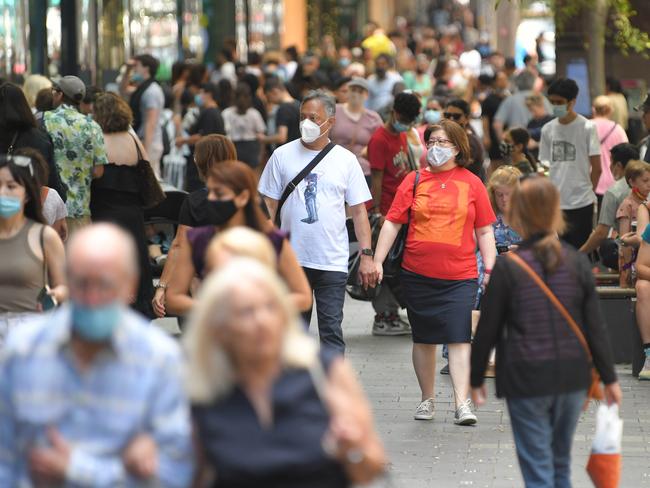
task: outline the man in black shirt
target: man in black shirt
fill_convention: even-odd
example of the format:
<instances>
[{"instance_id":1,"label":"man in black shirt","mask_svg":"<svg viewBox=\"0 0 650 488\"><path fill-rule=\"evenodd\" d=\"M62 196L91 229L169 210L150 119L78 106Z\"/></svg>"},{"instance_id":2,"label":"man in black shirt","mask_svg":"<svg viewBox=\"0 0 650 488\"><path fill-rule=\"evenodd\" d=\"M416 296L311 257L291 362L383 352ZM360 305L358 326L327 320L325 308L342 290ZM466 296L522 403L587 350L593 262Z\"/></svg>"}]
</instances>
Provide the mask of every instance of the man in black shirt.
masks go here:
<instances>
[{"instance_id":1,"label":"man in black shirt","mask_svg":"<svg viewBox=\"0 0 650 488\"><path fill-rule=\"evenodd\" d=\"M466 130L468 138L471 155L471 162L467 169L476 175L485 183L486 179L486 173L483 166L484 154L484 149L481 141L475 133L469 123L470 107L466 101L461 99L453 99L447 103L443 113L443 118L454 121Z\"/></svg>"},{"instance_id":2,"label":"man in black shirt","mask_svg":"<svg viewBox=\"0 0 650 488\"><path fill-rule=\"evenodd\" d=\"M218 86L212 83L203 83L195 98L195 102L200 109L198 118L196 122L189 131L190 136L180 136L176 138L176 145L179 147L185 144L192 146L203 136L211 134L218 134L225 135L225 131L224 122L216 101L218 97ZM189 157L186 169L186 191L191 192L204 187L204 183L200 179L196 168L193 162L193 157Z\"/></svg>"},{"instance_id":3,"label":"man in black shirt","mask_svg":"<svg viewBox=\"0 0 650 488\"><path fill-rule=\"evenodd\" d=\"M300 103L289 95L283 82L275 76L267 80L264 86L264 93L269 103L279 105L275 117L276 134L261 136L259 140L264 144L271 144L276 146L276 147L300 138L300 132L299 128L300 118Z\"/></svg>"}]
</instances>

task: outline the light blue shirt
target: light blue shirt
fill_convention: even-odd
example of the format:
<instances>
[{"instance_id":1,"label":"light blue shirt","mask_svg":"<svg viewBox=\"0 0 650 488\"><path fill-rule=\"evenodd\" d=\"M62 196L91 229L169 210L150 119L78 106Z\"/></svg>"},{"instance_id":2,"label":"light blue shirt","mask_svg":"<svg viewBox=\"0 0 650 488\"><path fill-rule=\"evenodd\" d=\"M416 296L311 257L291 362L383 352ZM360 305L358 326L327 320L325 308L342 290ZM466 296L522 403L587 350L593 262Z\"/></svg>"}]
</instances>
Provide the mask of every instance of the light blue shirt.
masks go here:
<instances>
[{"instance_id":1,"label":"light blue shirt","mask_svg":"<svg viewBox=\"0 0 650 488\"><path fill-rule=\"evenodd\" d=\"M108 349L99 355L88 370L81 372L73 359L69 344L71 324L69 307L63 307L50 315L43 316L10 331L0 362L0 487L30 487L27 459L31 447L48 445L46 429L54 426L71 446L71 456L66 475L65 487L161 486L178 488L189 486L193 473L190 414L187 400L183 392L180 376L182 363L179 349L173 340L126 308ZM121 459L124 449L135 436L142 433L150 434L156 442L158 453L158 479L153 483L135 479L126 471Z\"/></svg>"}]
</instances>

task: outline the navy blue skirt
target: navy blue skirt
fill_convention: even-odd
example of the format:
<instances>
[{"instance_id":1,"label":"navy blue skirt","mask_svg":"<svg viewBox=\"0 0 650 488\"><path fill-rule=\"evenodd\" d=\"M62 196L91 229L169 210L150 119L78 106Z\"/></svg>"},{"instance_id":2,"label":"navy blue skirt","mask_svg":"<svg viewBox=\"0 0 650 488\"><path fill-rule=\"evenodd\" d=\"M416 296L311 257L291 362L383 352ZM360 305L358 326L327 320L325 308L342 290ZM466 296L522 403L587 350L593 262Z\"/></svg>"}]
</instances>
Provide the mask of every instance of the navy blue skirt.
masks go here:
<instances>
[{"instance_id":1,"label":"navy blue skirt","mask_svg":"<svg viewBox=\"0 0 650 488\"><path fill-rule=\"evenodd\" d=\"M478 285L476 279L462 280L445 280L431 278L407 271L403 269L400 276L404 293L404 299L412 332L413 343L432 344L442 344L469 343L471 339L471 313L474 307Z\"/></svg>"}]
</instances>

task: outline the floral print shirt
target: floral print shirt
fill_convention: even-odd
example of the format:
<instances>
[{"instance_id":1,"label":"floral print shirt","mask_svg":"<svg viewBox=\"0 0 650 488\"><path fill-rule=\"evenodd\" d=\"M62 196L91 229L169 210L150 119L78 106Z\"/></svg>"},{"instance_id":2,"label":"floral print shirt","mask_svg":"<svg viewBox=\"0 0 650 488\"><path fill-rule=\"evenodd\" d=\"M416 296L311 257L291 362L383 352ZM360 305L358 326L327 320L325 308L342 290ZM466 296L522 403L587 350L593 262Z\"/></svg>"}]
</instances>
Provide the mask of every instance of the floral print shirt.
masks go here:
<instances>
[{"instance_id":1,"label":"floral print shirt","mask_svg":"<svg viewBox=\"0 0 650 488\"><path fill-rule=\"evenodd\" d=\"M103 133L99 125L89 117L82 114L75 108L64 104L55 109L44 113L44 124L46 129L53 141L55 161L61 179L68 187L67 209L69 218L79 218L90 215L89 205L90 201L90 189L92 178L92 171L94 166L108 164L104 143Z\"/></svg>"},{"instance_id":2,"label":"floral print shirt","mask_svg":"<svg viewBox=\"0 0 650 488\"><path fill-rule=\"evenodd\" d=\"M518 244L522 239L517 232L504 222L502 213L498 213L496 222L493 225L494 235L497 247L504 246L509 247L512 245Z\"/></svg>"}]
</instances>

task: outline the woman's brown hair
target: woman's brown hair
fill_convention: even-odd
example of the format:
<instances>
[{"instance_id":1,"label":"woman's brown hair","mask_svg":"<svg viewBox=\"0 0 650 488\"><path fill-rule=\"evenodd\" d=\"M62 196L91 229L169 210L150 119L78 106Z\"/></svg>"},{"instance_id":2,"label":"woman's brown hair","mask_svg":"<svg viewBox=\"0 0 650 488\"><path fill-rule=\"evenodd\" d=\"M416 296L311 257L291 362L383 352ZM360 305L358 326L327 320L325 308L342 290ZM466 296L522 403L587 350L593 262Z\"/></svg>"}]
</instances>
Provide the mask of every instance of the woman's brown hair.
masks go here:
<instances>
[{"instance_id":1,"label":"woman's brown hair","mask_svg":"<svg viewBox=\"0 0 650 488\"><path fill-rule=\"evenodd\" d=\"M555 272L562 259L562 248L558 236L564 232L565 224L560 205L560 194L554 184L547 178L541 176L533 175L522 179L520 185L515 187L511 198L508 216L508 223L525 239L539 235L545 235L533 245L533 250L536 258L540 261L547 272Z\"/></svg>"},{"instance_id":2,"label":"woman's brown hair","mask_svg":"<svg viewBox=\"0 0 650 488\"><path fill-rule=\"evenodd\" d=\"M211 178L219 183L229 188L237 195L241 194L243 191L248 190L250 197L244 209L246 226L263 233L268 233L274 226L262 211L260 206L261 202L260 196L257 189L257 179L253 170L246 164L240 161L230 160L213 165L208 169L207 178Z\"/></svg>"},{"instance_id":3,"label":"woman's brown hair","mask_svg":"<svg viewBox=\"0 0 650 488\"><path fill-rule=\"evenodd\" d=\"M115 133L128 131L133 121L133 114L127 102L117 95L113 93L101 93L95 100L93 106L93 117L99 125L104 133Z\"/></svg>"},{"instance_id":4,"label":"woman's brown hair","mask_svg":"<svg viewBox=\"0 0 650 488\"><path fill-rule=\"evenodd\" d=\"M640 177L646 172L650 171L650 164L644 161L638 160L631 160L625 167L625 171L624 175L628 186L632 187L632 180L635 180Z\"/></svg>"},{"instance_id":5,"label":"woman's brown hair","mask_svg":"<svg viewBox=\"0 0 650 488\"><path fill-rule=\"evenodd\" d=\"M471 162L471 154L467 134L461 126L455 122L447 119L443 119L437 124L429 126L426 128L424 133L425 143L428 142L430 135L435 132L440 130L444 131L449 139L459 151L455 158L457 165L461 167L467 167Z\"/></svg>"},{"instance_id":6,"label":"woman's brown hair","mask_svg":"<svg viewBox=\"0 0 650 488\"><path fill-rule=\"evenodd\" d=\"M215 164L225 161L232 161L237 160L237 154L236 149L232 141L227 136L216 134L212 134L203 137L196 143L194 153L194 161L197 167L201 180L206 181L210 170Z\"/></svg>"}]
</instances>

